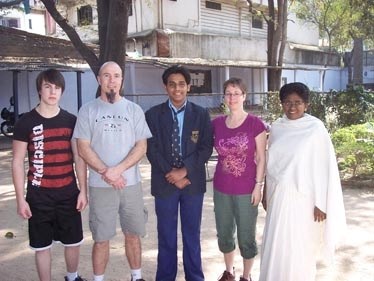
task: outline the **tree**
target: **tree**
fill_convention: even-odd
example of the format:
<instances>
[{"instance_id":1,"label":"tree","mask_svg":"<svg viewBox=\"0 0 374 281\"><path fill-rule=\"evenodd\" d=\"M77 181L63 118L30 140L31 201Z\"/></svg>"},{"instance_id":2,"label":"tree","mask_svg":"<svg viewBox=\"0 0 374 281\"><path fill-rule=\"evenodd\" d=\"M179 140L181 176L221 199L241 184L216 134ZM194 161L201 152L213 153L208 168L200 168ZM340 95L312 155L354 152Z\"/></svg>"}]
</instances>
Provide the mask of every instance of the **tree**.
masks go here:
<instances>
[{"instance_id":1,"label":"tree","mask_svg":"<svg viewBox=\"0 0 374 281\"><path fill-rule=\"evenodd\" d=\"M287 27L288 5L288 0L277 0L277 10L275 7L274 0L268 0L268 6L269 8L267 12L257 9L253 1L247 0L251 14L260 15L267 23L268 28L267 31L267 42L268 84L268 91L277 91L280 87L284 54L287 37Z\"/></svg>"},{"instance_id":2,"label":"tree","mask_svg":"<svg viewBox=\"0 0 374 281\"><path fill-rule=\"evenodd\" d=\"M349 68L349 73L352 73L351 66L353 61L353 75L349 74L349 84L362 84L363 80L362 76L363 68L363 51L364 41L372 40L373 28L372 19L374 15L374 0L298 0L298 5L295 6L298 17L313 23L319 27L321 38L325 38L328 41L329 51L335 49L343 52L348 49L352 49L349 55L344 56L345 60Z\"/></svg>"},{"instance_id":3,"label":"tree","mask_svg":"<svg viewBox=\"0 0 374 281\"><path fill-rule=\"evenodd\" d=\"M312 23L317 26L320 32L320 38L327 38L328 48L328 55L324 57L324 67L327 67L330 56L333 51L332 42L333 35L340 29L345 17L347 16L349 9L346 5L343 5L345 0L318 0L314 1L308 0L306 1L301 1L296 4L295 9L297 17L306 21ZM323 71L322 80L322 85L324 85L325 71ZM323 40L321 44L325 44L325 40Z\"/></svg>"},{"instance_id":4,"label":"tree","mask_svg":"<svg viewBox=\"0 0 374 281\"><path fill-rule=\"evenodd\" d=\"M98 21L99 33L99 54L97 55L92 48L83 43L75 29L68 22L57 10L54 0L41 0L50 14L56 22L65 32L74 46L88 64L95 75L97 75L100 67L104 62L109 60L117 62L121 66L124 72L125 58L125 43L127 38L129 6L133 4L131 0L113 0L109 1L103 0L97 0Z\"/></svg>"},{"instance_id":5,"label":"tree","mask_svg":"<svg viewBox=\"0 0 374 281\"><path fill-rule=\"evenodd\" d=\"M363 54L364 40L368 41L368 45L372 44L374 28L373 29L374 6L374 0L349 0L350 11L351 15L348 28L348 32L349 36L353 42L352 56L353 64L353 72L352 79L349 84L354 85L361 85L363 82Z\"/></svg>"}]
</instances>

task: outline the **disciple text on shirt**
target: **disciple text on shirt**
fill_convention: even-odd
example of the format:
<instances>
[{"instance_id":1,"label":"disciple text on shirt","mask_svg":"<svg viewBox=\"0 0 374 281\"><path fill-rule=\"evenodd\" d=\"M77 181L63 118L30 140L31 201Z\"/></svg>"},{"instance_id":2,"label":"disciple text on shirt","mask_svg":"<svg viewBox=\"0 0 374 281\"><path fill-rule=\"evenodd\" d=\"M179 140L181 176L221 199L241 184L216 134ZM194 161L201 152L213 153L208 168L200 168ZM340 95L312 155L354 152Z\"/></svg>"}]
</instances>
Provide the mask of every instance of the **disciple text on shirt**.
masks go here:
<instances>
[{"instance_id":1,"label":"disciple text on shirt","mask_svg":"<svg viewBox=\"0 0 374 281\"><path fill-rule=\"evenodd\" d=\"M43 176L43 165L44 151L43 153L44 147L44 146L43 123L34 127L33 130L34 138L33 136L32 140L34 144L34 152L33 159L32 161L34 170L33 175L34 177L32 181L32 185L35 186L39 187L41 184L41 180Z\"/></svg>"}]
</instances>

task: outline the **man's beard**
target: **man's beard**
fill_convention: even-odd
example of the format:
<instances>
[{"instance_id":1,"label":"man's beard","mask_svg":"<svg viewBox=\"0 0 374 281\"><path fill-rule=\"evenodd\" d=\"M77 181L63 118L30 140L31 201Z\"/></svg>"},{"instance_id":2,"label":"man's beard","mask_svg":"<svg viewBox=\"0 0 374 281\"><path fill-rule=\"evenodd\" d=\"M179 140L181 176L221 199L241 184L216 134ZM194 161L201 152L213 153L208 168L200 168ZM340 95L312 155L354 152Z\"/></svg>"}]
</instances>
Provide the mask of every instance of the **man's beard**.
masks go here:
<instances>
[{"instance_id":1,"label":"man's beard","mask_svg":"<svg viewBox=\"0 0 374 281\"><path fill-rule=\"evenodd\" d=\"M108 93L107 91L106 95L108 102L112 104L115 102L115 98L116 94L112 88L111 91Z\"/></svg>"}]
</instances>

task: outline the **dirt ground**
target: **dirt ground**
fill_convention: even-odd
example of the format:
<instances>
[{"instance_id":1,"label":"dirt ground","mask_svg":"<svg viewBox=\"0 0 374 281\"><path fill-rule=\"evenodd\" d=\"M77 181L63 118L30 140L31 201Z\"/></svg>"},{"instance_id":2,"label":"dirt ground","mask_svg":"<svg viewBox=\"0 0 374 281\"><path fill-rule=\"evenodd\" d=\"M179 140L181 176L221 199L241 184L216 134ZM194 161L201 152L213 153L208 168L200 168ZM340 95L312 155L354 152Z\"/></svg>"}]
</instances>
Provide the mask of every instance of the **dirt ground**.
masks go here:
<instances>
[{"instance_id":1,"label":"dirt ground","mask_svg":"<svg viewBox=\"0 0 374 281\"><path fill-rule=\"evenodd\" d=\"M344 188L344 196L348 227L347 242L337 251L335 267L329 267L319 263L317 281L349 281L353 280L362 281L374 281L374 188L355 189L349 188ZM27 222L17 216L16 211L15 193L13 189L10 171L11 152L3 149L0 154L0 281L12 281L37 280L37 273L35 269L33 252L28 248ZM207 188L204 205L201 236L203 265L205 276L207 281L217 280L224 269L223 258L217 247L214 217L213 210L212 185L209 181ZM157 256L157 244L156 221L153 198L150 194L150 167L145 159L141 165L145 203L149 212L149 220L147 226L147 236L142 240L143 254L143 278L148 281L154 280ZM122 237L119 228L116 238L112 240L110 259L106 273L106 280L130 280L130 274L124 255L124 249ZM83 214L85 242L81 248L81 256L79 274L91 281L92 274L91 257L92 240L88 226L88 208ZM53 248L53 280L63 280L65 269L63 257L63 246L56 244ZM257 233L258 244L261 248L261 242L265 213L260 206ZM177 281L184 280L182 257L182 246L179 242L179 263ZM252 274L253 280L258 280L260 256L256 258ZM242 264L238 253L235 266L238 277L241 272ZM15 235L13 239L6 238L5 234L10 231ZM214 163L208 167L212 174Z\"/></svg>"}]
</instances>

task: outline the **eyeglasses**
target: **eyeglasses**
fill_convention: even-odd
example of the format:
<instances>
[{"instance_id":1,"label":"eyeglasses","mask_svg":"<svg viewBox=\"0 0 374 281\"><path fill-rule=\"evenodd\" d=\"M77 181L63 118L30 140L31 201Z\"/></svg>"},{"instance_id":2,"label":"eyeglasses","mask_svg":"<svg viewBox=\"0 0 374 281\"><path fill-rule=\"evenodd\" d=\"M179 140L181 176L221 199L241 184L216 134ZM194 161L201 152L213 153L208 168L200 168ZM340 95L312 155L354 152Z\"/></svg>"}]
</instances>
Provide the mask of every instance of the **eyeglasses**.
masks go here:
<instances>
[{"instance_id":1,"label":"eyeglasses","mask_svg":"<svg viewBox=\"0 0 374 281\"><path fill-rule=\"evenodd\" d=\"M297 101L293 102L289 101L284 101L286 102L282 102L282 105L287 107L291 107L293 106L298 107L302 105L303 103L304 105L304 101Z\"/></svg>"},{"instance_id":2,"label":"eyeglasses","mask_svg":"<svg viewBox=\"0 0 374 281\"><path fill-rule=\"evenodd\" d=\"M230 97L237 98L240 96L242 96L245 94L241 93L226 93L225 92L224 97L230 98L228 97L232 98Z\"/></svg>"}]
</instances>

